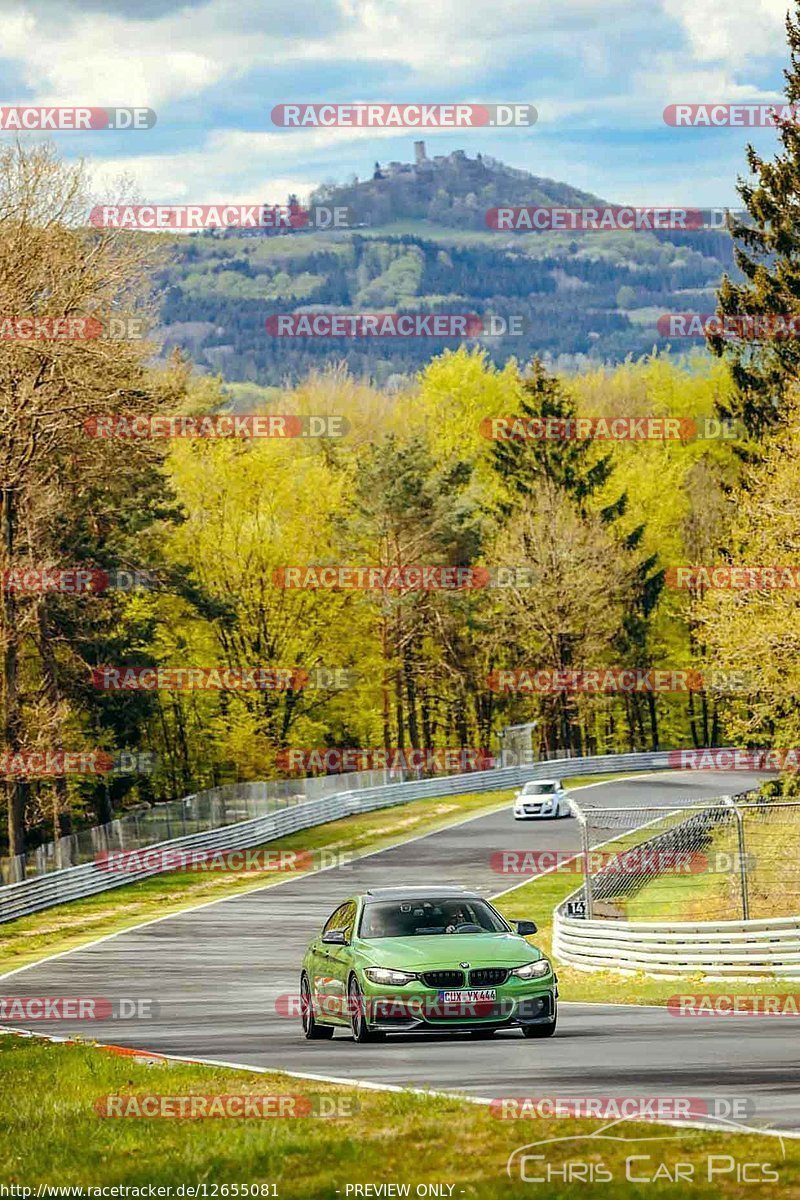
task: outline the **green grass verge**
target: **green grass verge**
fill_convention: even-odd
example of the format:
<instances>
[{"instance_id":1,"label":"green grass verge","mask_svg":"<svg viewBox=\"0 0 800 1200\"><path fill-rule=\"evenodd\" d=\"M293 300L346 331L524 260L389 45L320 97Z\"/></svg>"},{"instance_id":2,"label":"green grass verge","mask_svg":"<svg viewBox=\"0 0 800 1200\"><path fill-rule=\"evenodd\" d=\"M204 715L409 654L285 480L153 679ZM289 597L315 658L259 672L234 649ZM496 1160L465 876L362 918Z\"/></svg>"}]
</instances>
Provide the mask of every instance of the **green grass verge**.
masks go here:
<instances>
[{"instance_id":1,"label":"green grass verge","mask_svg":"<svg viewBox=\"0 0 800 1200\"><path fill-rule=\"evenodd\" d=\"M287 879L284 872L271 880L267 871L213 872L182 871L159 875L0 925L0 975L5 972L151 919L180 911L222 897L259 888ZM358 855L441 828L469 817L509 805L514 790L498 791L419 800L335 821L268 842L264 849L306 851ZM571 787L620 777L619 775L577 777L564 781Z\"/></svg>"},{"instance_id":2,"label":"green grass verge","mask_svg":"<svg viewBox=\"0 0 800 1200\"><path fill-rule=\"evenodd\" d=\"M717 873L708 871L686 874L669 873L653 879L621 906L626 919L633 921L666 921L741 920L742 916L740 878L738 870ZM715 851L713 845L703 852L711 856ZM735 848L726 848L726 852L736 854Z\"/></svg>"},{"instance_id":3,"label":"green grass verge","mask_svg":"<svg viewBox=\"0 0 800 1200\"><path fill-rule=\"evenodd\" d=\"M702 851L712 867L715 861L724 865L716 869L685 875L668 874L654 879L629 900L625 907L626 915L633 920L669 920L682 921L717 920L741 920L743 915L741 880L738 865L738 842L735 825L714 831L710 844ZM749 860L748 873L749 914L751 918L762 918L792 916L800 912L800 810L792 808L772 808L767 804L762 810L748 811L744 821L745 852Z\"/></svg>"},{"instance_id":4,"label":"green grass verge","mask_svg":"<svg viewBox=\"0 0 800 1200\"><path fill-rule=\"evenodd\" d=\"M511 1198L544 1193L553 1198L587 1196L586 1182L563 1183L564 1171L605 1169L613 1179L602 1183L601 1194L611 1200L644 1196L685 1198L687 1183L665 1180L665 1168L674 1176L677 1163L690 1164L695 1177L690 1195L704 1198L798 1196L800 1143L753 1134L707 1132L628 1122L610 1132L628 1141L588 1141L605 1122L580 1119L498 1119L489 1108L454 1099L360 1090L270 1074L173 1063L146 1064L86 1045L53 1043L0 1035L3 1086L0 1090L0 1179L6 1186L115 1187L170 1187L206 1187L205 1196L234 1196L233 1185L275 1185L274 1195L292 1200L354 1196L353 1184L407 1184L413 1197L419 1184L444 1184L452 1197ZM216 1096L303 1097L306 1103L336 1105L337 1117L243 1118L107 1117L100 1115L108 1097ZM505 1174L509 1154L530 1142L570 1137L530 1151L545 1160L527 1165L529 1173L560 1172L537 1194L529 1183ZM757 1164L750 1171L777 1171L777 1182L737 1184L735 1164ZM639 1177L662 1174L659 1182L638 1185L626 1179L626 1169ZM519 1052L536 1060L537 1042L520 1042ZM709 1162L718 1175L708 1183Z\"/></svg>"}]
</instances>

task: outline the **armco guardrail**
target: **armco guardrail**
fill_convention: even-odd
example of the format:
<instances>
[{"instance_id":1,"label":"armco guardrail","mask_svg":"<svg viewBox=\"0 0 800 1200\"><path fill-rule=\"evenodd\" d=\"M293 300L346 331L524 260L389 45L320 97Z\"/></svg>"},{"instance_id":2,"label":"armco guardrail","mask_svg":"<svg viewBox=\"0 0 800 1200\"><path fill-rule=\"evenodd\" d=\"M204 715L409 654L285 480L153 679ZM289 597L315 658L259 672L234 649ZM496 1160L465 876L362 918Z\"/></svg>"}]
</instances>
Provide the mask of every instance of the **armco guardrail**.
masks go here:
<instances>
[{"instance_id":1,"label":"armco guardrail","mask_svg":"<svg viewBox=\"0 0 800 1200\"><path fill-rule=\"evenodd\" d=\"M220 851L247 849L295 832L347 816L418 799L512 788L530 780L579 774L586 775L668 768L670 751L659 751L542 761L524 766L496 768L488 771L388 784L354 791L344 791L318 799L301 801L277 811L211 831L163 841L148 848ZM137 872L126 871L123 876L106 870L94 862L55 871L0 888L0 924L71 900L92 895L158 873L165 868L152 866Z\"/></svg>"},{"instance_id":2,"label":"armco guardrail","mask_svg":"<svg viewBox=\"0 0 800 1200\"><path fill-rule=\"evenodd\" d=\"M421 771L393 769L353 772L347 775L225 784L179 799L124 813L107 824L87 828L38 847L26 854L10 858L0 858L0 885L21 882L30 878L91 862L103 851L141 849L190 834L203 833L256 818L292 804L341 792L419 778Z\"/></svg>"},{"instance_id":3,"label":"armco guardrail","mask_svg":"<svg viewBox=\"0 0 800 1200\"><path fill-rule=\"evenodd\" d=\"M653 976L705 975L736 978L761 978L775 976L789 979L800 978L800 916L737 921L683 923L665 922L628 922L569 918L556 909L552 950L558 960L586 970L609 970L627 974L641 972Z\"/></svg>"}]
</instances>

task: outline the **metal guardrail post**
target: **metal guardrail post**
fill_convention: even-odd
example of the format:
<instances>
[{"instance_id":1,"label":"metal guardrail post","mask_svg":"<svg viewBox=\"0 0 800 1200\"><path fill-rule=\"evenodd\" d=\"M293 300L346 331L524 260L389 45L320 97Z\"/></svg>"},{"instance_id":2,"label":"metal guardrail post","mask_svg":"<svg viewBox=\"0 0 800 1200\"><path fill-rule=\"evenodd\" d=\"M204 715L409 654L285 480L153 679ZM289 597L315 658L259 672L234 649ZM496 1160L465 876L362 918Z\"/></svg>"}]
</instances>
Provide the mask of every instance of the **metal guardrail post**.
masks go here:
<instances>
[{"instance_id":1,"label":"metal guardrail post","mask_svg":"<svg viewBox=\"0 0 800 1200\"><path fill-rule=\"evenodd\" d=\"M749 910L748 875L745 838L743 820L743 815L731 796L723 796L722 801L732 809L737 823L738 854L739 860L741 899L742 907L742 916L744 920L749 920Z\"/></svg>"},{"instance_id":2,"label":"metal guardrail post","mask_svg":"<svg viewBox=\"0 0 800 1200\"><path fill-rule=\"evenodd\" d=\"M593 903L590 870L588 824L585 815L578 805L570 800L570 806L579 823L581 840L581 850L583 862L583 884L585 907L585 916L587 920L593 919Z\"/></svg>"}]
</instances>

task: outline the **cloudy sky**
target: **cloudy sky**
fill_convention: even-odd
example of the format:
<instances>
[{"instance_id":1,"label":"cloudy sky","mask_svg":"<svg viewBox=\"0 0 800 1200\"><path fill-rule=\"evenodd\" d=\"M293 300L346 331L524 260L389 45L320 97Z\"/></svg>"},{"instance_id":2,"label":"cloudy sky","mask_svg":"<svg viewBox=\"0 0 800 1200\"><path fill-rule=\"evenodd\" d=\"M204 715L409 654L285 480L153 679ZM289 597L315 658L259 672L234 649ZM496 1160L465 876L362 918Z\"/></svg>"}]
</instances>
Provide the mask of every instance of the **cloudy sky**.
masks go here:
<instances>
[{"instance_id":1,"label":"cloudy sky","mask_svg":"<svg viewBox=\"0 0 800 1200\"><path fill-rule=\"evenodd\" d=\"M734 184L748 139L767 152L776 141L769 130L668 128L661 115L667 103L772 101L780 96L787 51L783 24L788 0L729 0L713 6L693 0L415 0L326 0L314 5L282 0L1 0L2 104L135 105L156 109L159 121L152 131L54 134L66 155L90 158L99 188L122 175L131 178L141 199L161 202L282 201L290 190L304 194L319 182L367 176L375 160L411 159L414 131L275 129L269 117L274 104L297 102L528 102L538 107L539 121L532 129L426 131L428 154L478 150L520 167L629 204L725 205L735 203Z\"/></svg>"}]
</instances>

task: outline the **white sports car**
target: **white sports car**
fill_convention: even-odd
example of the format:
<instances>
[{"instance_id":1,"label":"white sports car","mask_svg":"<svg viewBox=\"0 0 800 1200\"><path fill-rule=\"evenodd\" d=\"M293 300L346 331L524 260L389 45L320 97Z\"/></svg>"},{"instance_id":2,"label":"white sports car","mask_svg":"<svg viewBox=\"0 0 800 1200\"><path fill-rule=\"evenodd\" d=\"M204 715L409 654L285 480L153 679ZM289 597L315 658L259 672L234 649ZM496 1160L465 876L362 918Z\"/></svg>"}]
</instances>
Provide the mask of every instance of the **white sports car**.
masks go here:
<instances>
[{"instance_id":1,"label":"white sports car","mask_svg":"<svg viewBox=\"0 0 800 1200\"><path fill-rule=\"evenodd\" d=\"M571 813L567 793L560 780L539 780L526 783L516 796L514 802L514 819L523 820L568 817Z\"/></svg>"}]
</instances>

